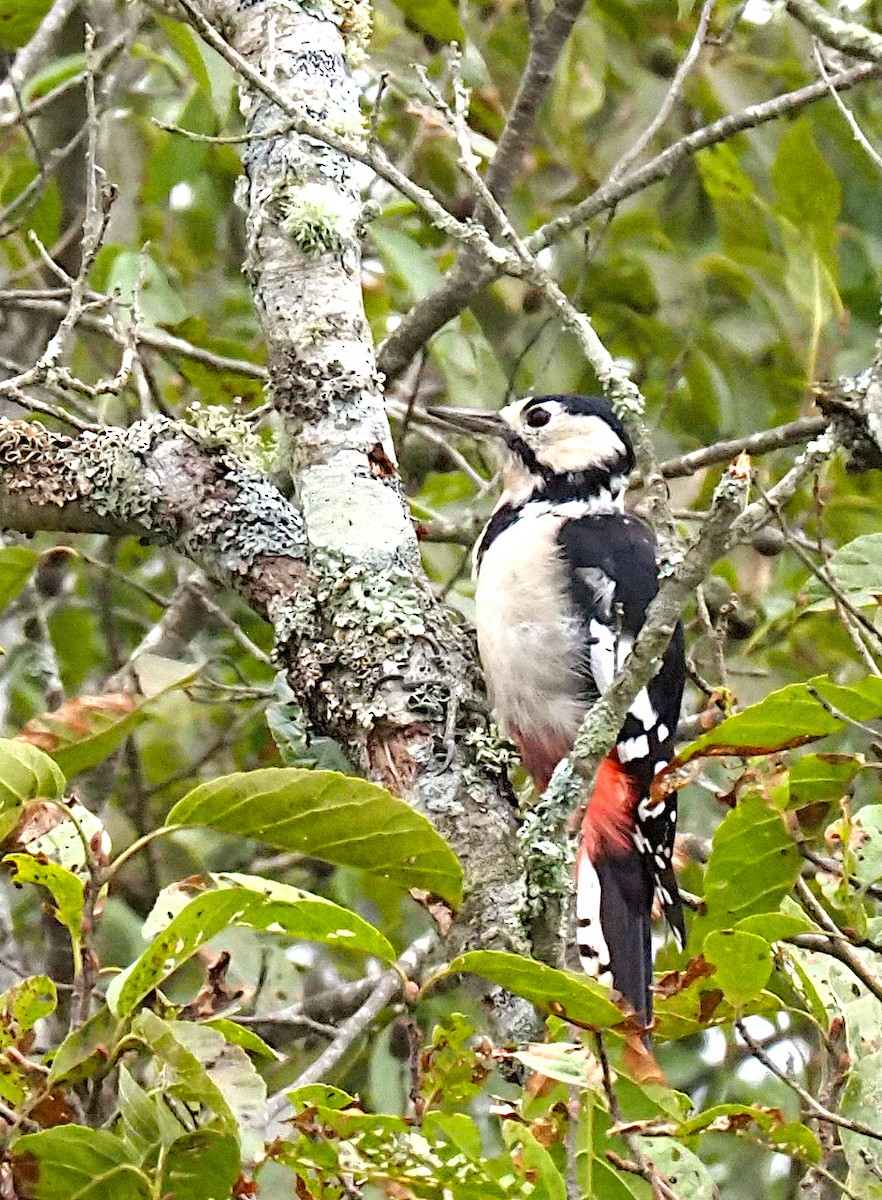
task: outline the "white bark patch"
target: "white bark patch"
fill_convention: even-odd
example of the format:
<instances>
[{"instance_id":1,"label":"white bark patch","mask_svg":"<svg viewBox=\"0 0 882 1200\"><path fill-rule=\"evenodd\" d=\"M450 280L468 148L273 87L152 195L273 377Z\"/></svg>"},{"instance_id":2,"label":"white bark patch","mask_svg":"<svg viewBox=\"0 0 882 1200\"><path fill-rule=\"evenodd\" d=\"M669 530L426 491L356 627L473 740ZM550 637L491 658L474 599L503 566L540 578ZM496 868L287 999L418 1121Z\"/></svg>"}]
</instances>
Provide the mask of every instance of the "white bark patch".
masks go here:
<instances>
[{"instance_id":1,"label":"white bark patch","mask_svg":"<svg viewBox=\"0 0 882 1200\"><path fill-rule=\"evenodd\" d=\"M393 489L369 477L353 473L363 462L362 456L353 452L337 454L331 463L315 465L303 471L300 477L300 497L311 543L350 558L359 558L381 551L392 554L401 549L412 550L416 544L412 528L403 522L400 498Z\"/></svg>"}]
</instances>

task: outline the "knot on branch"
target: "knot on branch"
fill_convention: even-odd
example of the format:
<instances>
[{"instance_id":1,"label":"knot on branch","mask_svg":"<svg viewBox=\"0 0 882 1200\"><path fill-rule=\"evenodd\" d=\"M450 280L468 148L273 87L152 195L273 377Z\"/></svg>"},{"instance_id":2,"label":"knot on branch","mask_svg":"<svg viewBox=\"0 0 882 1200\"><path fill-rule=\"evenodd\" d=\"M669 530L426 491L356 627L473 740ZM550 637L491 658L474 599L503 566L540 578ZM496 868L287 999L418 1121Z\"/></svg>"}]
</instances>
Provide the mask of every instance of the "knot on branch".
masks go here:
<instances>
[{"instance_id":1,"label":"knot on branch","mask_svg":"<svg viewBox=\"0 0 882 1200\"><path fill-rule=\"evenodd\" d=\"M831 421L836 441L843 449L848 473L859 473L882 467L882 385L877 368L872 367L856 376L841 377L834 381L817 383L813 390L816 403L822 412Z\"/></svg>"}]
</instances>

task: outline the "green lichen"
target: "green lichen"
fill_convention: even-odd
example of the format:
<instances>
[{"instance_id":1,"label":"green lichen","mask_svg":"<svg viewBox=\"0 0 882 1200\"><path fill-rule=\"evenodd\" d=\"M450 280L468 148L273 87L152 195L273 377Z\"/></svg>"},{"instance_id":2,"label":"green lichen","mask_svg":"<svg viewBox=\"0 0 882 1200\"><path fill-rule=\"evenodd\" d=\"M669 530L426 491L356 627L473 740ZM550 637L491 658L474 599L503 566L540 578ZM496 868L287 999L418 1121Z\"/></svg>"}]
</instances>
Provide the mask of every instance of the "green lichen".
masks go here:
<instances>
[{"instance_id":1,"label":"green lichen","mask_svg":"<svg viewBox=\"0 0 882 1200\"><path fill-rule=\"evenodd\" d=\"M270 471L275 455L275 442L270 434L265 438L255 430L254 424L238 411L221 405L204 405L198 401L190 405L184 414L189 427L188 432L202 445L209 449L229 449L244 466L257 472Z\"/></svg>"},{"instance_id":2,"label":"green lichen","mask_svg":"<svg viewBox=\"0 0 882 1200\"><path fill-rule=\"evenodd\" d=\"M337 185L314 181L289 189L286 193L276 197L282 228L305 254L317 256L333 253L338 254L354 240L361 214L361 203L342 191Z\"/></svg>"},{"instance_id":3,"label":"green lichen","mask_svg":"<svg viewBox=\"0 0 882 1200\"><path fill-rule=\"evenodd\" d=\"M358 67L365 61L372 30L372 12L369 0L300 0L300 7L304 12L332 22L338 26L344 39L346 58L352 68Z\"/></svg>"}]
</instances>

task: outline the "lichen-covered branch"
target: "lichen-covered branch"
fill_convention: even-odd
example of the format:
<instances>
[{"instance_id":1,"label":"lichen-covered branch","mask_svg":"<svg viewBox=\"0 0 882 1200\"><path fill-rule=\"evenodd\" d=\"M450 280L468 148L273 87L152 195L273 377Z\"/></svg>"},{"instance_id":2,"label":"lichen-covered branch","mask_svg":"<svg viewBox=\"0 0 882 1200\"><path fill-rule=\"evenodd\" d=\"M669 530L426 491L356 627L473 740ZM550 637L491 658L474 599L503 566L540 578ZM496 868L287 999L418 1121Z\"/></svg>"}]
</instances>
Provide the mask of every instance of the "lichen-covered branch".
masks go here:
<instances>
[{"instance_id":1,"label":"lichen-covered branch","mask_svg":"<svg viewBox=\"0 0 882 1200\"><path fill-rule=\"evenodd\" d=\"M170 545L197 563L217 581L238 591L254 608L280 629L289 624L289 608L297 603L306 573L303 527L297 511L268 481L243 467L229 451L204 446L170 420L158 417L128 427L82 432L76 439L52 433L36 423L0 420L0 524L28 534L42 530L135 535L158 544Z\"/></svg>"}]
</instances>

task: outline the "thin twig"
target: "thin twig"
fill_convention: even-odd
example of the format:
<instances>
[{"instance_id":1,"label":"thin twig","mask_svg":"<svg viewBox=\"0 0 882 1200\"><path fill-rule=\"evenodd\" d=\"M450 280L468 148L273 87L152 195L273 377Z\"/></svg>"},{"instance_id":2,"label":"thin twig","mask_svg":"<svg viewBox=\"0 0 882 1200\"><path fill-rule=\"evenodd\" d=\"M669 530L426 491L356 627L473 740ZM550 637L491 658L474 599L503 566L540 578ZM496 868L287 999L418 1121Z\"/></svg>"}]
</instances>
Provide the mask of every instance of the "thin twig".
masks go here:
<instances>
[{"instance_id":1,"label":"thin twig","mask_svg":"<svg viewBox=\"0 0 882 1200\"><path fill-rule=\"evenodd\" d=\"M379 977L371 994L351 1017L340 1026L333 1041L293 1083L269 1098L267 1106L268 1122L278 1122L289 1108L288 1091L323 1080L332 1071L354 1043L401 991L407 979L417 970L436 944L435 934L427 934L418 939L401 955L394 967Z\"/></svg>"}]
</instances>

